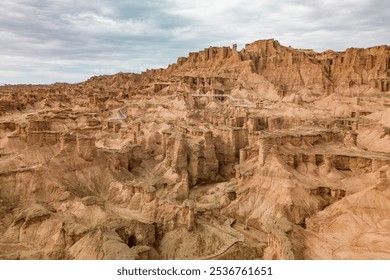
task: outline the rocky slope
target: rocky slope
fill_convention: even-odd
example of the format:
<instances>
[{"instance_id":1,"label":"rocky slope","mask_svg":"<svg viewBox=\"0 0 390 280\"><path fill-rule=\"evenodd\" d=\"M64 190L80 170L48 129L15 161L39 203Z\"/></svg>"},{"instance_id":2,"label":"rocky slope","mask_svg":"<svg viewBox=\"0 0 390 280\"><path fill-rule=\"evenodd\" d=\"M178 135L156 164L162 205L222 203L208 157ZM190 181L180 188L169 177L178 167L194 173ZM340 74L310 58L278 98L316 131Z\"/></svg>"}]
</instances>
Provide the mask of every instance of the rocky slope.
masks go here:
<instances>
[{"instance_id":1,"label":"rocky slope","mask_svg":"<svg viewBox=\"0 0 390 280\"><path fill-rule=\"evenodd\" d=\"M388 259L390 250L387 240L390 232L388 201L390 167L390 133L388 117L390 102L390 46L381 46L364 49L351 48L343 52L328 51L321 53L282 46L275 40L260 40L245 46L241 51L233 47L211 47L181 58L165 69L150 70L139 74L120 73L115 75L94 77L80 84L0 86L0 259L334 259Z\"/></svg>"}]
</instances>

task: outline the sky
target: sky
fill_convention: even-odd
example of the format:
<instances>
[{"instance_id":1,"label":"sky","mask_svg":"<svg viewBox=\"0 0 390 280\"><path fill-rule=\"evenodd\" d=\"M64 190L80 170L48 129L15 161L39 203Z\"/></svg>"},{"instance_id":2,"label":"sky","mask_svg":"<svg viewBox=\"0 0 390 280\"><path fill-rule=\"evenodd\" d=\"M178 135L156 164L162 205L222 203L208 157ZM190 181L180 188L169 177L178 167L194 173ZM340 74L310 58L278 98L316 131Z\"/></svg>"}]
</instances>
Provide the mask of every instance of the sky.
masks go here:
<instances>
[{"instance_id":1,"label":"sky","mask_svg":"<svg viewBox=\"0 0 390 280\"><path fill-rule=\"evenodd\" d=\"M77 1L62 0L0 0L0 84L48 84L56 82L78 83L92 76L125 72L141 72L147 69L166 67L177 60L181 56L188 56L189 51L198 51L211 46L230 46L236 43L239 49L256 40L274 38L283 45L292 47L313 49L320 52L329 49L341 51L349 47L368 47L378 45L390 45L390 6L387 0L251 0L110 0Z\"/></svg>"}]
</instances>

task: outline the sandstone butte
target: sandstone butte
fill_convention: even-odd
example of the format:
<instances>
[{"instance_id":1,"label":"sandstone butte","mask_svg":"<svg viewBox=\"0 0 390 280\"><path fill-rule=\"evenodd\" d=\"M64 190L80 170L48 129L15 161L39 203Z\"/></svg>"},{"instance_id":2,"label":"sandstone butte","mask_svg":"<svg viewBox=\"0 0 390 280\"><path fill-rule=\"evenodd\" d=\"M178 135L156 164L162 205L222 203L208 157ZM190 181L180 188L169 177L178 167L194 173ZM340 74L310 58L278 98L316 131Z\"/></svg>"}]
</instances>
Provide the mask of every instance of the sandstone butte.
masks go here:
<instances>
[{"instance_id":1,"label":"sandstone butte","mask_svg":"<svg viewBox=\"0 0 390 280\"><path fill-rule=\"evenodd\" d=\"M164 69L148 70L139 74L119 73L115 75L93 77L79 84L28 85L7 85L0 87L0 259L390 259L390 46L385 45L368 48L349 48L343 52L327 51L320 53L310 50L281 46L278 41L271 39L252 42L239 51L236 47L212 47L178 58L177 62Z\"/></svg>"}]
</instances>

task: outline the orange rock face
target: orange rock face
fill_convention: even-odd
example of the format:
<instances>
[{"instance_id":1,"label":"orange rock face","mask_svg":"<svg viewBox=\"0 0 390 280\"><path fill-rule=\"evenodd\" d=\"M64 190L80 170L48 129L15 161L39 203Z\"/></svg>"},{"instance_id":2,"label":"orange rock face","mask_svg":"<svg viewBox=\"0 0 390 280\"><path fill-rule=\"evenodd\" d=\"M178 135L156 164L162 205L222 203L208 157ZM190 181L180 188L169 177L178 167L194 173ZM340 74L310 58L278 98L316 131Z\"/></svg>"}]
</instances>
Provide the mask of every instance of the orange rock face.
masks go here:
<instances>
[{"instance_id":1,"label":"orange rock face","mask_svg":"<svg viewBox=\"0 0 390 280\"><path fill-rule=\"evenodd\" d=\"M380 46L364 49L350 48L343 52L326 51L322 53L283 46L273 39L253 42L241 50L236 47L212 47L178 58L177 62L164 69L149 70L140 74L119 73L115 75L94 77L80 84L28 85L0 86L0 259L390 259L388 236L390 216L389 202L390 194L390 46Z\"/></svg>"}]
</instances>

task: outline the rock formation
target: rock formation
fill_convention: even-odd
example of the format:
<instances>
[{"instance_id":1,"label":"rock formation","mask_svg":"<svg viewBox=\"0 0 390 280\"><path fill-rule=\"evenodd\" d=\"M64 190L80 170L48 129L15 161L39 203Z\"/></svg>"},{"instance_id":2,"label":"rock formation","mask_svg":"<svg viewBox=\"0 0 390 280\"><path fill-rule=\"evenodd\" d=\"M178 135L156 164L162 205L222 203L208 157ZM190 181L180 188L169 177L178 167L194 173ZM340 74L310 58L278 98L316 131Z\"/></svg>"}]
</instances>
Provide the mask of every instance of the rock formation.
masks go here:
<instances>
[{"instance_id":1,"label":"rock formation","mask_svg":"<svg viewBox=\"0 0 390 280\"><path fill-rule=\"evenodd\" d=\"M212 47L178 58L177 62L164 69L148 70L139 74L122 73L95 77L78 84L28 85L8 85L0 87L0 259L390 259L389 237L390 115L390 46L378 46L365 49L351 48L343 52L327 51L320 53L280 45L278 41L271 39L253 42L241 50L236 47Z\"/></svg>"}]
</instances>

